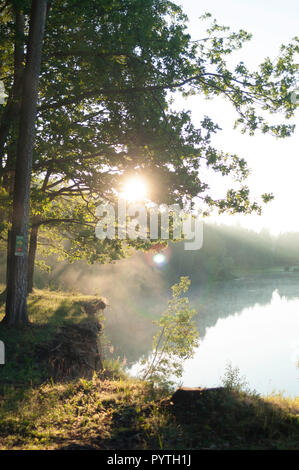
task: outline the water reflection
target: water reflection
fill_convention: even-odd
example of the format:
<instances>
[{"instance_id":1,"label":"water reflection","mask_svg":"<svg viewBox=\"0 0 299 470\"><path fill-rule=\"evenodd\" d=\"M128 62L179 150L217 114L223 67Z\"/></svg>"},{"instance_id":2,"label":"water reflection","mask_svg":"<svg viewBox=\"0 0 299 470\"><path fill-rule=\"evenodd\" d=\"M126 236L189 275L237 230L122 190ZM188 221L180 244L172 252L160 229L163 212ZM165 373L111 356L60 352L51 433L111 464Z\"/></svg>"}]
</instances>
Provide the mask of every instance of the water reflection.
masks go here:
<instances>
[{"instance_id":1,"label":"water reflection","mask_svg":"<svg viewBox=\"0 0 299 470\"><path fill-rule=\"evenodd\" d=\"M299 389L299 371L296 367L296 363L299 357L299 297L289 301L286 297L281 297L276 289L272 295L270 302L265 305L256 304L252 307L246 308L225 318L219 318L215 325L206 329L206 333L193 359L186 362L183 378L184 386L203 386L207 387L219 385L219 379L223 374L227 362L231 362L234 367L238 366L242 375L245 375L250 386L259 392L265 394L275 391L283 391L290 395L298 395Z\"/></svg>"},{"instance_id":2,"label":"water reflection","mask_svg":"<svg viewBox=\"0 0 299 470\"><path fill-rule=\"evenodd\" d=\"M297 275L287 274L283 276L274 274L267 276L256 276L250 279L243 279L220 283L211 287L206 286L194 290L190 293L192 303L199 311L197 322L201 337L200 345L193 359L186 362L182 383L186 386L196 386L209 387L219 385L228 361L234 367L238 366L242 375L246 376L251 388L256 389L259 393L266 394L275 391L284 392L288 395L298 395L299 389L299 369L295 367L299 356L299 280Z\"/></svg>"},{"instance_id":3,"label":"water reflection","mask_svg":"<svg viewBox=\"0 0 299 470\"><path fill-rule=\"evenodd\" d=\"M256 275L250 278L233 280L195 288L190 293L192 303L196 308L198 312L198 326L202 337L204 336L207 328L216 324L219 318L225 318L233 313L240 312L246 308L252 307L258 304L262 306L271 303L272 294L275 290L280 297L284 297L289 300L299 298L299 278L297 273L281 273L273 274L264 274Z\"/></svg>"}]
</instances>

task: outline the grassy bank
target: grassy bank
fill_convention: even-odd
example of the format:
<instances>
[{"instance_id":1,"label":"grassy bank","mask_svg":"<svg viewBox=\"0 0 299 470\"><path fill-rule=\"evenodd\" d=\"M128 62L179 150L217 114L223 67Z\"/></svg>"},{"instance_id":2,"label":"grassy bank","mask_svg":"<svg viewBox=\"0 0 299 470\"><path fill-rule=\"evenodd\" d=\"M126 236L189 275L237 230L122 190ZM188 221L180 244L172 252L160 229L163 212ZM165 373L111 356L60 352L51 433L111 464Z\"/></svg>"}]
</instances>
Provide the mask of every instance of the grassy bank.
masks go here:
<instances>
[{"instance_id":1,"label":"grassy bank","mask_svg":"<svg viewBox=\"0 0 299 470\"><path fill-rule=\"evenodd\" d=\"M0 384L37 384L49 377L49 372L44 361L41 361L41 354L47 345L51 346L51 342L55 337L59 338L64 328L73 328L72 333L75 328L86 325L91 321L102 321L103 317L100 313L96 315L91 315L88 307L101 298L94 296L85 296L75 293L54 292L49 290L36 290L29 296L28 303L29 319L31 323L30 327L20 328L7 328L0 324L0 338L5 344L5 365L0 366ZM2 299L2 304L0 307L0 322L4 315L4 303Z\"/></svg>"},{"instance_id":2,"label":"grassy bank","mask_svg":"<svg viewBox=\"0 0 299 470\"><path fill-rule=\"evenodd\" d=\"M21 330L6 329L0 325L0 337L6 344L6 364L0 367L0 449L151 449L299 449L299 399L288 399L280 396L262 397L253 394L227 389L208 393L204 390L198 394L196 400L180 403L173 402L171 392L155 390L147 383L127 378L116 363L106 361L104 370L96 372L88 379L80 377L64 380L56 380L48 376L46 368L42 370L36 351L41 344L49 342L59 329L67 325L84 324L89 316L84 306L97 299L92 297L46 291L36 291L29 297L29 309L32 326Z\"/></svg>"},{"instance_id":3,"label":"grassy bank","mask_svg":"<svg viewBox=\"0 0 299 470\"><path fill-rule=\"evenodd\" d=\"M48 383L26 389L10 386L2 389L0 400L0 449L7 449L122 449L292 449L299 449L299 401L274 397L266 399L226 390L222 394L221 399L216 395L206 399L204 390L201 398L195 403L183 406L172 404L170 395L167 396L158 391L153 392L147 384L125 379L105 379L95 376L90 380L81 379L67 383Z\"/></svg>"}]
</instances>

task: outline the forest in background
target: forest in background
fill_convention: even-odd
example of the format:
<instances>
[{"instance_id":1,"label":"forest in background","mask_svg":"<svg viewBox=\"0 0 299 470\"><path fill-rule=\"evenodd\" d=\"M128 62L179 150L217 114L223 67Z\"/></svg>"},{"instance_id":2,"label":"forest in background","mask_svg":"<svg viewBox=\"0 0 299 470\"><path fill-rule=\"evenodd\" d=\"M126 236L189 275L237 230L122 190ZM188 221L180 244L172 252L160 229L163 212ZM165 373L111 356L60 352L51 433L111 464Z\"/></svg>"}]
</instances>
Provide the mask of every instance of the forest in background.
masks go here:
<instances>
[{"instance_id":1,"label":"forest in background","mask_svg":"<svg viewBox=\"0 0 299 470\"><path fill-rule=\"evenodd\" d=\"M275 236L265 229L259 232L239 226L234 226L206 223L204 229L203 247L197 251L185 251L183 242L171 242L165 250L161 249L161 253L165 255L166 263L159 266L154 264L152 259L157 251L151 250L147 252L135 253L129 258L109 264L102 265L98 263L91 265L81 261L72 263L60 262L53 256L46 258L39 257L35 278L35 287L40 288L48 287L68 290L73 288L75 280L71 273L76 269L78 282L83 275L91 276L117 274L125 271L129 277L134 278L135 287L138 283L138 278L142 281L144 271L153 272L159 272L168 286L177 281L177 273L190 277L193 285L214 281L227 280L255 272L261 272L281 268L280 270L285 272L296 271L299 260L299 232L286 232ZM1 284L5 282L5 253L2 253L0 280ZM84 291L92 289L93 283L91 282L90 287L85 283L80 287ZM147 278L151 288L150 274ZM136 273L140 268L139 275Z\"/></svg>"}]
</instances>

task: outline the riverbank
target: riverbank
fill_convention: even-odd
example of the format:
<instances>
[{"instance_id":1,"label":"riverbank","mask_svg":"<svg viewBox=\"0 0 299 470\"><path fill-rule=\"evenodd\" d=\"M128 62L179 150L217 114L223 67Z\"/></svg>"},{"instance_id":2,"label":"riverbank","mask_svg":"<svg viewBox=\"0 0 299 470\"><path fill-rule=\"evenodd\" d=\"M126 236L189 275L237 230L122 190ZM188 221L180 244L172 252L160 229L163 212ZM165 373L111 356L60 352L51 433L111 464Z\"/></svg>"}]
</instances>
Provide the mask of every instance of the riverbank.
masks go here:
<instances>
[{"instance_id":1,"label":"riverbank","mask_svg":"<svg viewBox=\"0 0 299 470\"><path fill-rule=\"evenodd\" d=\"M174 405L170 395L160 390L153 391L148 384L123 378L105 379L96 375L90 380L80 379L66 383L45 383L35 387L24 388L11 386L2 388L0 398L0 449L94 449L98 450L123 449L139 450L146 449L229 449L233 450L248 449L299 449L299 400L290 400L280 397L262 398L227 390L220 396L211 394L207 398L204 389L201 397L193 403Z\"/></svg>"},{"instance_id":2,"label":"riverbank","mask_svg":"<svg viewBox=\"0 0 299 470\"><path fill-rule=\"evenodd\" d=\"M119 449L233 449L299 449L299 398L290 399L280 396L262 397L253 393L227 388L215 393L204 389L193 400L176 403L172 398L172 391L151 388L149 383L127 378L117 361L107 361L102 355L103 367L90 375L80 376L80 371L72 370L77 377L50 377L48 367L41 368L41 358L35 355L41 344L50 345L58 331L67 326L81 325L91 321L90 310L85 305L92 305L100 298L46 291L36 291L29 298L29 308L32 325L28 328L15 330L0 326L0 339L4 340L6 347L6 364L0 366L0 449L95 449L100 450ZM61 346L55 343L50 352L55 354ZM0 312L3 316L3 305Z\"/></svg>"}]
</instances>

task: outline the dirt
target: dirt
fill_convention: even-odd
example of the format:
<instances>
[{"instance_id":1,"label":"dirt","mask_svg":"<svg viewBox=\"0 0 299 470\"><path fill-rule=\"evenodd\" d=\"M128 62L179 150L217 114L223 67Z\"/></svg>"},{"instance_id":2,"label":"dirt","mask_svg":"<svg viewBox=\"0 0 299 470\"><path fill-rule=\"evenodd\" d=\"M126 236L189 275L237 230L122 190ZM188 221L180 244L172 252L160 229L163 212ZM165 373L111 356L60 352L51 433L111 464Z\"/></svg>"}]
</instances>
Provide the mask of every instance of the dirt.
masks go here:
<instances>
[{"instance_id":1,"label":"dirt","mask_svg":"<svg viewBox=\"0 0 299 470\"><path fill-rule=\"evenodd\" d=\"M88 319L78 324L66 324L59 327L53 337L48 342L37 345L37 351L39 359L47 370L50 377L54 379L69 379L79 377L92 378L94 371L103 370L101 341L100 336L102 332L102 324L97 320L96 316L99 311L104 309L107 305L101 300L89 302L81 302L81 306L86 312Z\"/></svg>"}]
</instances>

